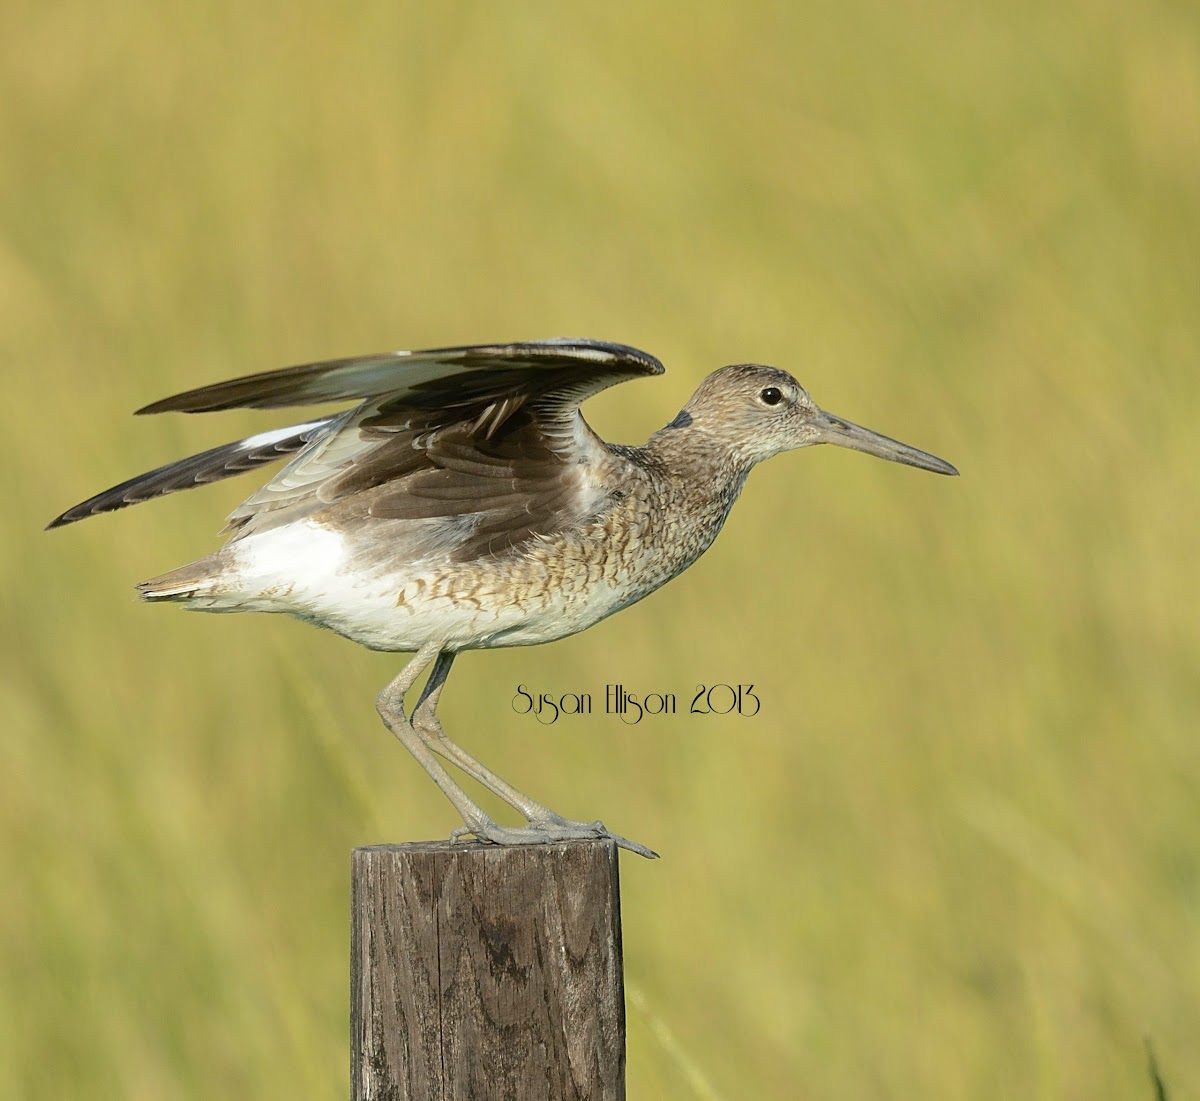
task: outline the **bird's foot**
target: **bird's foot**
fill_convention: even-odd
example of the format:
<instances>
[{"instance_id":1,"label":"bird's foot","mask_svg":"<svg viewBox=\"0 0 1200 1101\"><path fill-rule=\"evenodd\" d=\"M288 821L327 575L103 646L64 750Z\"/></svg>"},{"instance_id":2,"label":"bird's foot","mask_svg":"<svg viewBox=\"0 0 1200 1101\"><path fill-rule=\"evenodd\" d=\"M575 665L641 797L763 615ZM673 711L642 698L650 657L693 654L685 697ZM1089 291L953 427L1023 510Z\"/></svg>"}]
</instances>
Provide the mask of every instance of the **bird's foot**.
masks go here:
<instances>
[{"instance_id":1,"label":"bird's foot","mask_svg":"<svg viewBox=\"0 0 1200 1101\"><path fill-rule=\"evenodd\" d=\"M559 830L570 831L580 831L583 835L613 841L619 847L635 853L648 859L658 859L658 854L649 848L624 837L608 831L602 822L598 820L590 823L584 823L566 819L551 811L544 816L530 820L529 825L530 829L554 832Z\"/></svg>"},{"instance_id":2,"label":"bird's foot","mask_svg":"<svg viewBox=\"0 0 1200 1101\"><path fill-rule=\"evenodd\" d=\"M653 850L608 831L600 821L585 823L565 819L552 813L545 817L530 820L526 826L516 828L502 826L487 818L473 824L464 825L452 831L450 841L456 841L466 836L473 836L479 841L501 845L529 845L571 840L611 840L620 847L652 860L658 856Z\"/></svg>"}]
</instances>

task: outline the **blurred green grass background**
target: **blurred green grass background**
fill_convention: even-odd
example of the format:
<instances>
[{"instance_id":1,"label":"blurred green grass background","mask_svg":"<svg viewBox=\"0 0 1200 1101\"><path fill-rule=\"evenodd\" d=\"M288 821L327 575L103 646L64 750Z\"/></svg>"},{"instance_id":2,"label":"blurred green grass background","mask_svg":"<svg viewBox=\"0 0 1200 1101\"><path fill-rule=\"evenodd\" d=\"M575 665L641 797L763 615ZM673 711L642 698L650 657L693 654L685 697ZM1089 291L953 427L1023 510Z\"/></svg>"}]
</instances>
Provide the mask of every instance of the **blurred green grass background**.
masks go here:
<instances>
[{"instance_id":1,"label":"blurred green grass background","mask_svg":"<svg viewBox=\"0 0 1200 1101\"><path fill-rule=\"evenodd\" d=\"M1200 1092L1200 517L1200 20L1194 5L844 0L803 4L150 4L7 0L0 21L0 348L7 397L0 765L0 1097L262 1099L346 1094L348 851L357 844L446 835L454 812L377 722L372 697L400 663L279 617L200 617L135 604L131 584L210 550L224 513L254 487L238 480L48 535L39 528L62 508L126 476L274 422L252 414L132 421L129 410L172 391L259 369L388 348L583 334L631 342L661 355L671 372L596 399L587 416L608 438L637 442L673 416L708 369L751 359L791 368L826 408L955 461L956 483L827 448L784 457L756 473L719 543L683 580L582 636L543 648L464 657L441 710L449 731L501 773L566 814L603 819L665 855L623 862L631 1098L1150 1098L1142 1036L1152 1036L1167 1083L1180 1098ZM518 682L540 691L689 691L717 681L754 683L764 705L757 718L567 719L544 729L509 708Z\"/></svg>"}]
</instances>

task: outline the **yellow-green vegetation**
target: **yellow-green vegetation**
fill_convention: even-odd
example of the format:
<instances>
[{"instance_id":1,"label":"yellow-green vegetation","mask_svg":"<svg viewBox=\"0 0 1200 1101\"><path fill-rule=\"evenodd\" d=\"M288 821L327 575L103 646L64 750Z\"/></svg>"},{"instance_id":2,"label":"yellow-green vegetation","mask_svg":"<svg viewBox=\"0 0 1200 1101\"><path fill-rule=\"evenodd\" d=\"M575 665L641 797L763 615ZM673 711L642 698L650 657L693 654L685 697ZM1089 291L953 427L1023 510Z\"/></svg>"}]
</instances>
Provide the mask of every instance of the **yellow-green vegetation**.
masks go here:
<instances>
[{"instance_id":1,"label":"yellow-green vegetation","mask_svg":"<svg viewBox=\"0 0 1200 1101\"><path fill-rule=\"evenodd\" d=\"M790 368L828 409L946 457L963 471L955 482L826 447L782 457L756 473L717 546L684 579L584 635L547 647L464 657L441 708L449 730L502 774L567 815L604 821L664 853L659 863L623 859L632 1098L1151 1098L1145 1036L1174 1095L1200 1092L1200 125L1200 8L1179 3L821 0L800 4L308 3L100 4L7 0L0 23L0 336L4 386L3 660L0 664L0 1094L6 1098L319 1098L346 1094L348 851L358 844L446 835L455 813L377 720L372 698L401 662L282 618L201 616L136 604L131 585L210 550L224 513L255 486L246 478L43 535L58 510L137 471L277 422L269 414L130 419L144 401L220 378L343 353L582 334L634 343L662 356L671 371L596 399L588 416L609 439L638 441L673 416L706 371L753 359ZM631 725L599 713L543 727L510 709L515 691L676 691L684 711L697 684L753 682L763 708L755 718L676 715Z\"/></svg>"}]
</instances>

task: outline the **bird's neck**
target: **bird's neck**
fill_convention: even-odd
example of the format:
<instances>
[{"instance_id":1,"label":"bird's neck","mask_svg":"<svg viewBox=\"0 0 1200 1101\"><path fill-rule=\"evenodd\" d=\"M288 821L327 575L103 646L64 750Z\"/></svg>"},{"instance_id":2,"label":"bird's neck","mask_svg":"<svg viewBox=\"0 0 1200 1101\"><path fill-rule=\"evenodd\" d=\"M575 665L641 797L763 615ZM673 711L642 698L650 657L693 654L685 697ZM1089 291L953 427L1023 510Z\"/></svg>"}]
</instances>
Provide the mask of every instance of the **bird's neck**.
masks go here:
<instances>
[{"instance_id":1,"label":"bird's neck","mask_svg":"<svg viewBox=\"0 0 1200 1101\"><path fill-rule=\"evenodd\" d=\"M639 451L648 463L696 499L709 498L716 500L735 500L755 462L728 447L727 443L691 423L682 414L673 423L655 433Z\"/></svg>"},{"instance_id":2,"label":"bird's neck","mask_svg":"<svg viewBox=\"0 0 1200 1101\"><path fill-rule=\"evenodd\" d=\"M753 464L742 459L709 435L691 426L678 425L660 430L642 447L630 450L629 456L640 466L649 482L647 497L658 546L666 549L661 559L667 576L675 576L707 550L723 526Z\"/></svg>"}]
</instances>

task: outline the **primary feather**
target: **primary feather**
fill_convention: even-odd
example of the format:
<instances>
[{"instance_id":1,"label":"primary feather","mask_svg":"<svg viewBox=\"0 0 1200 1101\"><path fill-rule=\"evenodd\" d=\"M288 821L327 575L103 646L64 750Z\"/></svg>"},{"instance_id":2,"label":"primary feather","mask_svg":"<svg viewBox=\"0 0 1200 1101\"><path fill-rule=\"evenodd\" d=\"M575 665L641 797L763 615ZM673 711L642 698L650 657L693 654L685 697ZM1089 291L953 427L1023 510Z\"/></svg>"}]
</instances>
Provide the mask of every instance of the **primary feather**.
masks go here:
<instances>
[{"instance_id":1,"label":"primary feather","mask_svg":"<svg viewBox=\"0 0 1200 1101\"><path fill-rule=\"evenodd\" d=\"M302 448L322 432L335 417L267 432L217 447L144 473L93 496L65 511L48 524L48 528L55 528L95 515L115 510L181 490L211 483L277 461L285 455Z\"/></svg>"}]
</instances>

